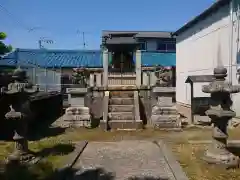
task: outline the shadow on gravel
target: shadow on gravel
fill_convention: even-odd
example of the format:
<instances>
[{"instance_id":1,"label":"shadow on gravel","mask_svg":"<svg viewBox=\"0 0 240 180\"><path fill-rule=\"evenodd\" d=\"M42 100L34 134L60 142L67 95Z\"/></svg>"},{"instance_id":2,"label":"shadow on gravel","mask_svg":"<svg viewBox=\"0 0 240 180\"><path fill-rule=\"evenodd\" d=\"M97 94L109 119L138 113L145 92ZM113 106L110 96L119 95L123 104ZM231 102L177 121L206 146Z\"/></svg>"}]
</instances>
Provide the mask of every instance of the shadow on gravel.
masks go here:
<instances>
[{"instance_id":1,"label":"shadow on gravel","mask_svg":"<svg viewBox=\"0 0 240 180\"><path fill-rule=\"evenodd\" d=\"M79 173L75 173L71 179L76 180L115 180L115 174L111 172L108 172L102 168L97 168L95 169L91 169L83 171L85 172ZM169 180L169 178L157 178L149 176L143 176L139 177L130 177L127 179L125 180Z\"/></svg>"},{"instance_id":2,"label":"shadow on gravel","mask_svg":"<svg viewBox=\"0 0 240 180\"><path fill-rule=\"evenodd\" d=\"M86 170L83 172L79 173L80 169L63 169L59 171L53 168L52 164L49 162L43 162L29 166L21 164L17 162L9 163L4 165L1 161L0 164L0 179L3 180L14 180L18 179L31 180L115 180L115 174L110 172L107 172L105 169L101 168L92 169ZM167 178L158 178L146 176L142 176L140 177L130 177L125 180L170 180Z\"/></svg>"}]
</instances>

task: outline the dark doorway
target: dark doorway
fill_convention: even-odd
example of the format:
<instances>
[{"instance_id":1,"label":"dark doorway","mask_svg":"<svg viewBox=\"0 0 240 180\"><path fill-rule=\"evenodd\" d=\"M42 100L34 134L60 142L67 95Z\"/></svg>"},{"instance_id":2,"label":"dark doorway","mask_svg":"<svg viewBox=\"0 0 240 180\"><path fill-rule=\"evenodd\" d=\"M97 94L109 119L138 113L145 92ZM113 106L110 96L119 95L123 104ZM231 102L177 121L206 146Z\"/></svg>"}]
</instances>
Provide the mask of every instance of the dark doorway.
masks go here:
<instances>
[{"instance_id":1,"label":"dark doorway","mask_svg":"<svg viewBox=\"0 0 240 180\"><path fill-rule=\"evenodd\" d=\"M125 51L116 51L112 53L112 61L111 68L115 70L113 71L126 72L133 72L135 69L135 65L133 61L133 52Z\"/></svg>"}]
</instances>

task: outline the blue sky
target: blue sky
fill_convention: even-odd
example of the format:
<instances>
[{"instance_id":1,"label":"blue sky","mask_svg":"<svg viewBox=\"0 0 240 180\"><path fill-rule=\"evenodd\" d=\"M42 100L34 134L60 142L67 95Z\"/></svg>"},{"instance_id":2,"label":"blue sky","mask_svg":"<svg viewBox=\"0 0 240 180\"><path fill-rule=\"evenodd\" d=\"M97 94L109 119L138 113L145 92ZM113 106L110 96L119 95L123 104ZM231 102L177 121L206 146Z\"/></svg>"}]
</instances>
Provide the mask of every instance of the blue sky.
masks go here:
<instances>
[{"instance_id":1,"label":"blue sky","mask_svg":"<svg viewBox=\"0 0 240 180\"><path fill-rule=\"evenodd\" d=\"M85 32L86 49L98 49L101 41L101 30L126 30L175 31L195 16L211 5L215 0L159 0L121 0L117 1L103 0L21 0L0 0L0 14L1 20L0 27L0 31L6 32L8 35L7 43L11 43L14 47L27 48L38 48L38 39L42 37L54 40L54 44L46 45L47 48L68 49L80 49L83 47L82 32ZM29 31L32 27L35 30ZM1 6L5 8L4 10Z\"/></svg>"}]
</instances>

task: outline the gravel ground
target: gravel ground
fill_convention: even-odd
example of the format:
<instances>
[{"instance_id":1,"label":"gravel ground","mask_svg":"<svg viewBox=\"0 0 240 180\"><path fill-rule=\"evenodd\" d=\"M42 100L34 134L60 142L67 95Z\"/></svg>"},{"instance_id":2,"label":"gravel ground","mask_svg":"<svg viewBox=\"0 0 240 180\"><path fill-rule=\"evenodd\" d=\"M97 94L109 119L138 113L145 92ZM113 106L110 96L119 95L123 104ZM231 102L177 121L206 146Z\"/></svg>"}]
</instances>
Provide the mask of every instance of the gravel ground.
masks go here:
<instances>
[{"instance_id":1,"label":"gravel ground","mask_svg":"<svg viewBox=\"0 0 240 180\"><path fill-rule=\"evenodd\" d=\"M150 141L123 141L119 142L93 142L89 143L75 166L79 171L75 174L75 179L78 180L84 179L85 180L111 180L113 179L118 180L122 180L131 179L131 177L146 177L142 179L144 179L153 180L175 180L174 176L171 171L159 147Z\"/></svg>"}]
</instances>

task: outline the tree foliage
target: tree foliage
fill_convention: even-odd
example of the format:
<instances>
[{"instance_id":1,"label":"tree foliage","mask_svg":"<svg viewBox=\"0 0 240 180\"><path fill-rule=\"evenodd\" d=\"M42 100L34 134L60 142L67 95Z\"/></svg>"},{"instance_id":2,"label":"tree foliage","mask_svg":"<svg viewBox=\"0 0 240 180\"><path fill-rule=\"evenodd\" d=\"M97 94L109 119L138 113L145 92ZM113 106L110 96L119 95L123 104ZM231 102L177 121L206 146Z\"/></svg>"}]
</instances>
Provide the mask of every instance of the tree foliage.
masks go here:
<instances>
[{"instance_id":1,"label":"tree foliage","mask_svg":"<svg viewBox=\"0 0 240 180\"><path fill-rule=\"evenodd\" d=\"M2 32L0 32L0 55L2 55L11 51L12 51L12 47L10 44L9 46L4 44L3 40L6 39L7 36L6 33Z\"/></svg>"}]
</instances>

